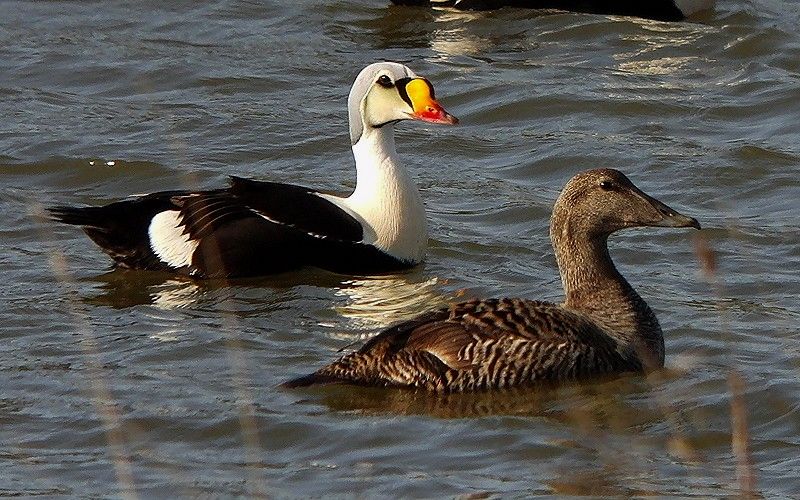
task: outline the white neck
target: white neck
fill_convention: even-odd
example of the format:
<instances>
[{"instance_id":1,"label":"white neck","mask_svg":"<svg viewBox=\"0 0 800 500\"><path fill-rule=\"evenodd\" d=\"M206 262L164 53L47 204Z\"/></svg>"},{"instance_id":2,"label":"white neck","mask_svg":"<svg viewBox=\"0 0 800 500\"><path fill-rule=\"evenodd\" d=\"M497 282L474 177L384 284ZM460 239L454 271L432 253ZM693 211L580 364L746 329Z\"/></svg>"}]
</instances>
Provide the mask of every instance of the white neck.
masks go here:
<instances>
[{"instance_id":1,"label":"white neck","mask_svg":"<svg viewBox=\"0 0 800 500\"><path fill-rule=\"evenodd\" d=\"M364 242L372 244L395 257L416 263L424 259L427 243L427 231L424 207L416 185L400 163L395 148L393 124L387 124L380 128L365 127L360 139L352 147L357 169L357 181L355 191L348 198L330 198L336 203L360 218L365 227Z\"/></svg>"}]
</instances>

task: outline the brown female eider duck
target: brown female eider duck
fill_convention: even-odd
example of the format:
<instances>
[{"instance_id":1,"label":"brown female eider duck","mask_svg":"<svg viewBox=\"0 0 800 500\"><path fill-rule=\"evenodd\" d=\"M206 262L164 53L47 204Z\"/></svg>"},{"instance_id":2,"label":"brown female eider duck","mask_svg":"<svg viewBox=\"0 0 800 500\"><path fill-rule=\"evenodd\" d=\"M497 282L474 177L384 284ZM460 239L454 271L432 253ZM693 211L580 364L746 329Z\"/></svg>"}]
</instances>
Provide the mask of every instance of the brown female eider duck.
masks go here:
<instances>
[{"instance_id":1,"label":"brown female eider duck","mask_svg":"<svg viewBox=\"0 0 800 500\"><path fill-rule=\"evenodd\" d=\"M644 371L664 366L664 347L662 331L654 313L614 266L607 248L607 236L621 229L644 226L701 228L697 220L680 214L637 188L619 170L599 169L578 174L569 181L558 198L551 217L550 234L566 297L563 304L512 298L473 300L428 313L386 329L368 342L359 350L311 374L285 383L286 388L334 383L415 388L439 392L458 392L507 388L551 381L575 380L597 375Z\"/></svg>"},{"instance_id":2,"label":"brown female eider duck","mask_svg":"<svg viewBox=\"0 0 800 500\"><path fill-rule=\"evenodd\" d=\"M416 185L399 161L394 142L394 124L409 119L441 124L454 124L458 121L435 100L432 84L399 63L382 62L368 65L356 78L348 98L350 134L357 172L356 189L347 197L334 196L296 185L256 181L232 176L229 188L206 191L169 191L156 193L99 207L55 207L49 211L55 219L65 223L82 226L87 235L122 268L170 271L199 278L238 277L265 275L311 266L346 274L370 274L391 272L411 267L421 262L426 254L427 236L424 207Z\"/></svg>"},{"instance_id":3,"label":"brown female eider duck","mask_svg":"<svg viewBox=\"0 0 800 500\"><path fill-rule=\"evenodd\" d=\"M392 0L393 4L413 6L428 6L442 8L452 8L462 10L488 10L506 7L541 9L550 9L608 15L631 16L664 21L679 21L700 12L712 9L716 0Z\"/></svg>"}]
</instances>

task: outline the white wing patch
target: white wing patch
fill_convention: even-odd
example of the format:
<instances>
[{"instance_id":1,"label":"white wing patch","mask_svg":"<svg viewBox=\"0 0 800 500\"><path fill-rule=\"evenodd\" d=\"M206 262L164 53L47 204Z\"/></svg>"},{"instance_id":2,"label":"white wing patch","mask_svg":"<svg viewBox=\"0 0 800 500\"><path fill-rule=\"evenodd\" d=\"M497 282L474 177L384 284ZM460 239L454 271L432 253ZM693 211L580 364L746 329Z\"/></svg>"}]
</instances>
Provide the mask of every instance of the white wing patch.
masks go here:
<instances>
[{"instance_id":1,"label":"white wing patch","mask_svg":"<svg viewBox=\"0 0 800 500\"><path fill-rule=\"evenodd\" d=\"M157 214L152 220L148 230L151 249L162 261L173 267L177 268L191 265L192 256L198 245L197 241L191 239L189 235L184 233L180 212L176 210L169 210Z\"/></svg>"}]
</instances>

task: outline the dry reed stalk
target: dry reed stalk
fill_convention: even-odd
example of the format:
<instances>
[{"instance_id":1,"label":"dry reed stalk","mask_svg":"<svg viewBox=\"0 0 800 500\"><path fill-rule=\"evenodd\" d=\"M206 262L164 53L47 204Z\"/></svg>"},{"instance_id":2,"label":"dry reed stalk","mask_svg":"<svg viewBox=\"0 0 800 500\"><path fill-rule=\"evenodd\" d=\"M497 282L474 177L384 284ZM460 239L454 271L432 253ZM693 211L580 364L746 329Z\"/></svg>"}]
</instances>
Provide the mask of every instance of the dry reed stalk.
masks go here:
<instances>
[{"instance_id":1,"label":"dry reed stalk","mask_svg":"<svg viewBox=\"0 0 800 500\"><path fill-rule=\"evenodd\" d=\"M116 478L120 488L119 495L126 499L138 499L135 488L131 462L126 447L126 440L121 428L121 417L104 374L103 366L96 361L100 353L86 313L77 302L74 295L70 294L68 298L69 312L76 324L76 329L79 336L79 345L85 356L91 401L98 416L102 420ZM49 260L50 265L57 280L63 284L75 283L69 272L65 257L59 253L51 253ZM33 214L41 219L47 219L46 214L41 206L34 206Z\"/></svg>"},{"instance_id":2,"label":"dry reed stalk","mask_svg":"<svg viewBox=\"0 0 800 500\"><path fill-rule=\"evenodd\" d=\"M743 396L746 388L746 383L743 377L735 370L731 370L727 378L729 390L731 394L731 446L733 455L736 461L736 476L739 494L742 498L756 498L756 474L750 447L750 435L747 414L747 407ZM701 266L701 270L706 278L714 287L717 297L721 299L724 295L722 285L718 277L717 256L701 231L694 239L696 255Z\"/></svg>"},{"instance_id":3,"label":"dry reed stalk","mask_svg":"<svg viewBox=\"0 0 800 500\"><path fill-rule=\"evenodd\" d=\"M745 381L737 371L731 371L727 379L731 394L731 444L733 453L736 460L736 473L740 496L744 498L755 498L756 479L750 446L750 436L748 424L746 403L744 399Z\"/></svg>"},{"instance_id":4,"label":"dry reed stalk","mask_svg":"<svg viewBox=\"0 0 800 500\"><path fill-rule=\"evenodd\" d=\"M240 325L233 314L224 314L224 326L223 331L226 341L226 358L231 367L231 373L236 392L236 403L242 439L247 458L248 481L253 489L247 495L253 498L268 498L266 491L266 485L257 465L261 460L263 451L260 441L260 435L255 417L255 406L251 392L247 387L248 374L247 363L243 353L242 343L237 334Z\"/></svg>"},{"instance_id":5,"label":"dry reed stalk","mask_svg":"<svg viewBox=\"0 0 800 500\"><path fill-rule=\"evenodd\" d=\"M266 485L257 465L263 456L263 451L260 441L260 435L255 417L255 408L253 397L247 386L247 381L253 378L248 375L247 363L243 353L242 343L237 333L241 327L235 315L223 311L223 334L225 338L226 359L231 368L231 375L235 391L236 407L243 445L245 450L247 466L247 482L253 489L247 495L252 498L268 498L266 491ZM185 189L191 190L198 189L202 186L200 179L195 173L187 173L182 176L182 183ZM176 157L185 157L186 144L178 141L172 141L172 147L175 152ZM223 286L230 288L232 284L224 279Z\"/></svg>"}]
</instances>

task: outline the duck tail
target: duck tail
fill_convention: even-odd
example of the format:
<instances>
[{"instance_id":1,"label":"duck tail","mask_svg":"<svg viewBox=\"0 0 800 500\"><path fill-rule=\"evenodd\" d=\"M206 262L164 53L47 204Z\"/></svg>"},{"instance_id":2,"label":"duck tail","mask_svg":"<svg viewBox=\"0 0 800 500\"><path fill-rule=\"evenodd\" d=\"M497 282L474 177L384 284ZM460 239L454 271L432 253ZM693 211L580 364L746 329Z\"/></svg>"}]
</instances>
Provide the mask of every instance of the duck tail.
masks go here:
<instances>
[{"instance_id":1,"label":"duck tail","mask_svg":"<svg viewBox=\"0 0 800 500\"><path fill-rule=\"evenodd\" d=\"M82 207L57 206L46 209L52 219L66 224L91 227L99 227L98 223L101 218L103 207Z\"/></svg>"},{"instance_id":2,"label":"duck tail","mask_svg":"<svg viewBox=\"0 0 800 500\"><path fill-rule=\"evenodd\" d=\"M151 249L148 231L152 219L158 212L172 208L168 193L160 193L133 200L126 200L103 206L90 207L56 206L46 209L52 219L66 224L80 226L89 237L93 241L121 267L137 269L163 270L170 269L155 254Z\"/></svg>"}]
</instances>

